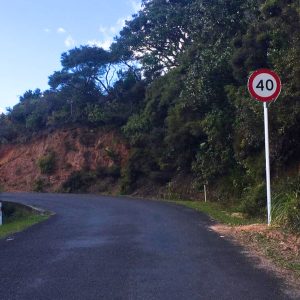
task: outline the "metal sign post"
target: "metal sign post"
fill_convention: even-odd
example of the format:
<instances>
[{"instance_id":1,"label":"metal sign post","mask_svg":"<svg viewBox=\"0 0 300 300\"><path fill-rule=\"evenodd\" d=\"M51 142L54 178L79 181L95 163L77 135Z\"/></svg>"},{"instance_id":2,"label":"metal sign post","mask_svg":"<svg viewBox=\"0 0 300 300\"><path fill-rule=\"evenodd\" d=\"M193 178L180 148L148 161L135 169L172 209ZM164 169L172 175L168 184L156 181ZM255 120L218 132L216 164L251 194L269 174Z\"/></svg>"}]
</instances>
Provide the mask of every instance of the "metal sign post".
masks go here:
<instances>
[{"instance_id":1,"label":"metal sign post","mask_svg":"<svg viewBox=\"0 0 300 300\"><path fill-rule=\"evenodd\" d=\"M265 101L264 103L264 117L265 145L266 168L266 176L267 196L267 201L268 221L268 225L272 224L271 223L271 191L270 172L269 145L269 140L268 111L267 103Z\"/></svg>"},{"instance_id":2,"label":"metal sign post","mask_svg":"<svg viewBox=\"0 0 300 300\"><path fill-rule=\"evenodd\" d=\"M2 203L0 200L0 227L3 223L2 216Z\"/></svg>"},{"instance_id":3,"label":"metal sign post","mask_svg":"<svg viewBox=\"0 0 300 300\"><path fill-rule=\"evenodd\" d=\"M276 100L280 93L281 89L281 82L279 76L275 72L268 69L259 69L251 74L248 81L248 89L252 97L259 101L263 102L264 108L264 122L265 144L266 168L266 176L267 198L267 207L268 215L267 220L269 226L271 223L271 192L270 169L270 164L269 137L268 114L268 108L267 103Z\"/></svg>"}]
</instances>

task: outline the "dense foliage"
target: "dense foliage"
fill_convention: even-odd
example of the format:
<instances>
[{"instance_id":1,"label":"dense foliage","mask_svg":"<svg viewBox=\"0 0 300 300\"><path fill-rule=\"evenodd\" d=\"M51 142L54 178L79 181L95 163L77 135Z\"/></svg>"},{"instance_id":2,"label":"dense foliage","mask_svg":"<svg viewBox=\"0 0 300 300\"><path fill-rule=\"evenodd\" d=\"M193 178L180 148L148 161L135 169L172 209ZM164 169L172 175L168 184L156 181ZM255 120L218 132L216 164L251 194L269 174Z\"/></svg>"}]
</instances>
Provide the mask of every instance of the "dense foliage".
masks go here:
<instances>
[{"instance_id":1,"label":"dense foliage","mask_svg":"<svg viewBox=\"0 0 300 300\"><path fill-rule=\"evenodd\" d=\"M158 184L165 184L179 174L188 174L194 178L193 186L200 187L205 183L216 188L215 197L220 200L234 199L242 202L242 208L248 213L254 215L264 213L264 150L262 104L252 101L246 89L247 78L250 72L262 67L274 69L280 75L283 85L281 95L277 102L270 105L270 129L271 161L274 181L287 172L293 177L299 176L300 130L300 68L299 1L293 0L144 0L142 9L128 21L108 51L100 48L84 46L70 50L61 57L62 69L49 77L50 90L42 92L38 90L25 92L16 106L0 117L0 142L5 143L23 139L44 129L62 126L72 123L93 126L114 126L123 132L131 146L131 155L127 166L122 172L123 181L122 190L127 192L135 188L140 180L154 181ZM298 192L290 191L294 198L289 200L291 207L298 207L300 202ZM299 179L291 188L299 192Z\"/></svg>"}]
</instances>

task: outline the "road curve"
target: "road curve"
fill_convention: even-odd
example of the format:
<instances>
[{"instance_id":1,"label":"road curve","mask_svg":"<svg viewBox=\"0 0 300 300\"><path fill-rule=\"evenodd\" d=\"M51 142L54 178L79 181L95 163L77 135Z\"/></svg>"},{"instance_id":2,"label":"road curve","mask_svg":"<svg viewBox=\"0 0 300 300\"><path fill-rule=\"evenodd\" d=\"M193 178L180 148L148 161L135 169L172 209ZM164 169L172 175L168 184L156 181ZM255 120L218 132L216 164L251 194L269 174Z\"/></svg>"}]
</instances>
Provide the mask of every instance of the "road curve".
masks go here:
<instances>
[{"instance_id":1,"label":"road curve","mask_svg":"<svg viewBox=\"0 0 300 300\"><path fill-rule=\"evenodd\" d=\"M2 193L0 199L34 205L57 213L45 222L38 224L21 233L15 234L13 240L0 240L0 299L42 300L93 299L160 299L164 300L223 299L254 300L265 299L289 299L281 291L283 287L279 281L264 271L254 267L255 263L242 254L242 250L207 229L211 222L207 217L190 209L167 203L143 200L137 200L120 197L110 197L91 195L83 195L19 193L15 194Z\"/></svg>"}]
</instances>

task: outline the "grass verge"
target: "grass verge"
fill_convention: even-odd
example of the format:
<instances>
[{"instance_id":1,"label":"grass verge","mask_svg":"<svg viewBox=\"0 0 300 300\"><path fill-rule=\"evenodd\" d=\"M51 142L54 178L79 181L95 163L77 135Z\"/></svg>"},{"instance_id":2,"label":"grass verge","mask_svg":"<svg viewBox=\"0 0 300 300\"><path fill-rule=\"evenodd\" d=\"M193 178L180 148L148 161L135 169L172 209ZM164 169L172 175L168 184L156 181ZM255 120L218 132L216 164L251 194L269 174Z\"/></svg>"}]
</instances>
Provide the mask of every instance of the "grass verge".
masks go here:
<instances>
[{"instance_id":1,"label":"grass verge","mask_svg":"<svg viewBox=\"0 0 300 300\"><path fill-rule=\"evenodd\" d=\"M229 208L225 208L225 207L217 203L206 202L194 201L183 201L177 200L175 201L171 200L170 202L185 206L204 213L211 217L213 219L221 223L233 226L242 225L247 225L252 224L260 221L256 219L250 219L246 218L233 207Z\"/></svg>"},{"instance_id":2,"label":"grass verge","mask_svg":"<svg viewBox=\"0 0 300 300\"><path fill-rule=\"evenodd\" d=\"M0 239L8 236L14 233L22 231L31 226L37 223L44 221L49 218L50 215L40 215L33 213L28 213L26 214L16 218L12 218L8 223L3 224L0 228Z\"/></svg>"}]
</instances>

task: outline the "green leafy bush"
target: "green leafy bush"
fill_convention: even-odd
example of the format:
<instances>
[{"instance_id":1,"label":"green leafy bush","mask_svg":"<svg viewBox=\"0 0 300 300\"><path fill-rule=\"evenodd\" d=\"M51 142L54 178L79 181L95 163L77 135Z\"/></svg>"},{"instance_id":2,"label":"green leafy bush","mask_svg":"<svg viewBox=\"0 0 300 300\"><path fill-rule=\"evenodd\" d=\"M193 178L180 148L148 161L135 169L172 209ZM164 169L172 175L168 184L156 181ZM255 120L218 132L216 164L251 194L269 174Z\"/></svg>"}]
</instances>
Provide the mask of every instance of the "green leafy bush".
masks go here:
<instances>
[{"instance_id":1,"label":"green leafy bush","mask_svg":"<svg viewBox=\"0 0 300 300\"><path fill-rule=\"evenodd\" d=\"M54 152L51 152L46 155L42 157L38 160L38 165L42 174L45 174L49 175L53 173L55 169L56 165L56 156Z\"/></svg>"},{"instance_id":2,"label":"green leafy bush","mask_svg":"<svg viewBox=\"0 0 300 300\"><path fill-rule=\"evenodd\" d=\"M113 165L109 167L98 167L96 171L96 174L97 178L110 177L117 179L118 178L121 176L121 170L119 166L117 165Z\"/></svg>"},{"instance_id":3,"label":"green leafy bush","mask_svg":"<svg viewBox=\"0 0 300 300\"><path fill-rule=\"evenodd\" d=\"M251 217L262 217L266 212L266 187L264 183L262 183L257 185L252 188L247 188L246 192L245 197L241 204L241 211Z\"/></svg>"},{"instance_id":4,"label":"green leafy bush","mask_svg":"<svg viewBox=\"0 0 300 300\"><path fill-rule=\"evenodd\" d=\"M298 178L290 181L289 179L285 180L280 188L286 192L275 193L272 203L272 223L280 225L292 231L296 232L300 232L300 179L298 175Z\"/></svg>"},{"instance_id":5,"label":"green leafy bush","mask_svg":"<svg viewBox=\"0 0 300 300\"><path fill-rule=\"evenodd\" d=\"M145 178L149 178L150 172L158 169L158 166L156 164L151 152L145 149L134 148L131 152L128 161L126 165L122 170L121 189L121 194L127 194L131 192L135 189L137 181Z\"/></svg>"},{"instance_id":6,"label":"green leafy bush","mask_svg":"<svg viewBox=\"0 0 300 300\"><path fill-rule=\"evenodd\" d=\"M273 205L272 213L273 219L272 223L280 225L286 228L296 232L300 232L300 197L293 193L288 193L280 196Z\"/></svg>"},{"instance_id":7,"label":"green leafy bush","mask_svg":"<svg viewBox=\"0 0 300 300\"><path fill-rule=\"evenodd\" d=\"M62 186L62 190L69 193L76 192L87 192L88 188L96 181L96 176L93 172L85 171L74 171L70 176L63 184Z\"/></svg>"},{"instance_id":8,"label":"green leafy bush","mask_svg":"<svg viewBox=\"0 0 300 300\"><path fill-rule=\"evenodd\" d=\"M46 185L47 185L44 179L40 178L36 180L33 185L33 191L38 192L44 192L45 190Z\"/></svg>"}]
</instances>

